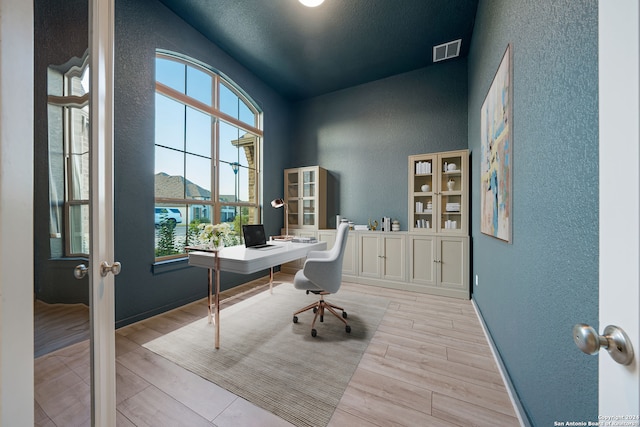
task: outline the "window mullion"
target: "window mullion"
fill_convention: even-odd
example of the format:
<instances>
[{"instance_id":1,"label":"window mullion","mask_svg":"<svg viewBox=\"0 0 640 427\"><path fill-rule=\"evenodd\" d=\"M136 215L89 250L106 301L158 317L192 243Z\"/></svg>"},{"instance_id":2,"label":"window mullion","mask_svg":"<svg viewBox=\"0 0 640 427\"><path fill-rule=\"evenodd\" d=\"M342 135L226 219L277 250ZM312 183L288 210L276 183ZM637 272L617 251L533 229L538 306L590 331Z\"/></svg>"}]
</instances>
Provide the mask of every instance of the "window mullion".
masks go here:
<instances>
[{"instance_id":1,"label":"window mullion","mask_svg":"<svg viewBox=\"0 0 640 427\"><path fill-rule=\"evenodd\" d=\"M211 179L212 197L214 212L212 220L216 223L220 222L221 214L220 198L219 196L220 192L219 188L220 176L219 172L220 168L219 163L219 119L212 117L212 124L213 128L212 137L212 168Z\"/></svg>"}]
</instances>

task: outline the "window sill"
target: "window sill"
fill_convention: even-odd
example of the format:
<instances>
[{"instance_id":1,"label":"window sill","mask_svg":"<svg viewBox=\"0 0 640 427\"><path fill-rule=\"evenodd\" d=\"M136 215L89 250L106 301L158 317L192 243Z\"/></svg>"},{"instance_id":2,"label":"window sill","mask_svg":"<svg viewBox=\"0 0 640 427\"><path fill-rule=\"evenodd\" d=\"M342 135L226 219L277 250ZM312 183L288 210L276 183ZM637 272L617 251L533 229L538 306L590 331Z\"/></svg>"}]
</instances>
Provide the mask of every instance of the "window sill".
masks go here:
<instances>
[{"instance_id":1,"label":"window sill","mask_svg":"<svg viewBox=\"0 0 640 427\"><path fill-rule=\"evenodd\" d=\"M157 262L152 265L152 272L154 275L167 273L188 268L190 267L188 263L188 257L183 257L185 258L180 258Z\"/></svg>"}]
</instances>

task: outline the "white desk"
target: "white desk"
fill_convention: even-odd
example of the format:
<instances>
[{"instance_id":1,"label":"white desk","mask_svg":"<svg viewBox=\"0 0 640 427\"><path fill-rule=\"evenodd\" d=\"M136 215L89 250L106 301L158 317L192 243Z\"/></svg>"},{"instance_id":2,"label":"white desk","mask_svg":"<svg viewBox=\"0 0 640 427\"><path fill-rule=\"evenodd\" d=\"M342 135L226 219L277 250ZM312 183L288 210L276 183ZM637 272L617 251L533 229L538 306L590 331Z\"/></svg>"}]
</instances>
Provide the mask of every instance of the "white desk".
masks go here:
<instances>
[{"instance_id":1,"label":"white desk","mask_svg":"<svg viewBox=\"0 0 640 427\"><path fill-rule=\"evenodd\" d=\"M188 254L190 265L208 269L208 315L209 323L215 322L215 348L219 349L220 323L219 312L220 270L242 274L250 274L266 269L270 269L270 290L272 290L273 272L273 267L305 257L311 251L326 250L326 242L308 243L295 243L288 241L268 241L276 247L265 249L251 249L241 245L230 247L226 247L218 251L205 252L191 249ZM215 281L212 275L215 271Z\"/></svg>"}]
</instances>

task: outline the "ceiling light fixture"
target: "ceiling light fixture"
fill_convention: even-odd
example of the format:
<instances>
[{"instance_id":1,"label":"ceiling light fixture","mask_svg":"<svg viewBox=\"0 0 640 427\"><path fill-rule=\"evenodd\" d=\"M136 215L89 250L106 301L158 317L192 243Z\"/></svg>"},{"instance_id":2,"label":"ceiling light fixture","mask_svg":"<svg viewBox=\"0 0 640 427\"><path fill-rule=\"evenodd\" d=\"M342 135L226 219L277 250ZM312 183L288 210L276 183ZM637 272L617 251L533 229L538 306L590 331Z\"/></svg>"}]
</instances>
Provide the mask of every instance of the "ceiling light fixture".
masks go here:
<instances>
[{"instance_id":1,"label":"ceiling light fixture","mask_svg":"<svg viewBox=\"0 0 640 427\"><path fill-rule=\"evenodd\" d=\"M310 7L314 7L318 6L324 2L324 0L298 0L305 6Z\"/></svg>"}]
</instances>

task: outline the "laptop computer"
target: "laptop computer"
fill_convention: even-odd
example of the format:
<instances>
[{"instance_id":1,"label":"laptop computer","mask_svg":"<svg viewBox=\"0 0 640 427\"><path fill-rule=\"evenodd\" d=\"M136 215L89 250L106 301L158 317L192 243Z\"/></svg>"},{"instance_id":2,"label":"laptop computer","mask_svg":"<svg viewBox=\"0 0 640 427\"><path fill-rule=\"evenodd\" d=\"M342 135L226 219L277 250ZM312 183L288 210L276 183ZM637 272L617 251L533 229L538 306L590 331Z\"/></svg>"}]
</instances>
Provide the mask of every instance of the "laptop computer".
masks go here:
<instances>
[{"instance_id":1,"label":"laptop computer","mask_svg":"<svg viewBox=\"0 0 640 427\"><path fill-rule=\"evenodd\" d=\"M263 224L254 224L252 225L244 225L242 226L245 245L247 248L258 249L262 249L275 248L277 245L267 244L266 241L266 237Z\"/></svg>"}]
</instances>

